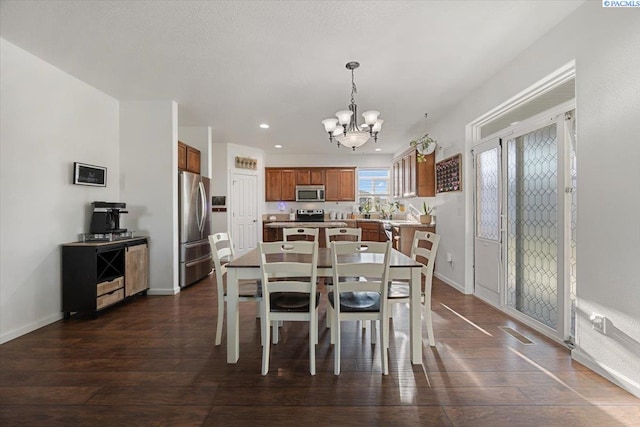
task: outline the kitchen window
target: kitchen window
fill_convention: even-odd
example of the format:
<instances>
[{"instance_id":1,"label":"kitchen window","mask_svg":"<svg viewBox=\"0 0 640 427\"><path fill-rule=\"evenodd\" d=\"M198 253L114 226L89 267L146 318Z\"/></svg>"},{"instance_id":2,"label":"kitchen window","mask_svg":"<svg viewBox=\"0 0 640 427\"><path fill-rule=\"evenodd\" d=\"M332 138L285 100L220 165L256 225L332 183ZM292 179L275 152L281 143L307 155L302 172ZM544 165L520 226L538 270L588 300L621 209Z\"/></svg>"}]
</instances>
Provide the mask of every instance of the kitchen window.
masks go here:
<instances>
[{"instance_id":1,"label":"kitchen window","mask_svg":"<svg viewBox=\"0 0 640 427\"><path fill-rule=\"evenodd\" d=\"M358 198L361 204L367 198L371 199L373 206L377 203L383 202L390 199L391 184L389 168L358 168Z\"/></svg>"}]
</instances>

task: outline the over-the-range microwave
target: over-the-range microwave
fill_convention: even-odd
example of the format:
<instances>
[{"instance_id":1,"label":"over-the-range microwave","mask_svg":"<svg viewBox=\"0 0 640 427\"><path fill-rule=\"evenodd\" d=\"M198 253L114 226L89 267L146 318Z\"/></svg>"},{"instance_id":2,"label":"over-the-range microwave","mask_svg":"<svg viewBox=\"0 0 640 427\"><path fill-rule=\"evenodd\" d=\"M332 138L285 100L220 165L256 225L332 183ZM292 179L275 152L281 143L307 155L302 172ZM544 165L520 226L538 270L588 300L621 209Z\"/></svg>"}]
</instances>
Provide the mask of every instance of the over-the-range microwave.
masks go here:
<instances>
[{"instance_id":1,"label":"over-the-range microwave","mask_svg":"<svg viewBox=\"0 0 640 427\"><path fill-rule=\"evenodd\" d=\"M312 202L325 201L325 185L297 185L296 188L296 201L308 202Z\"/></svg>"}]
</instances>

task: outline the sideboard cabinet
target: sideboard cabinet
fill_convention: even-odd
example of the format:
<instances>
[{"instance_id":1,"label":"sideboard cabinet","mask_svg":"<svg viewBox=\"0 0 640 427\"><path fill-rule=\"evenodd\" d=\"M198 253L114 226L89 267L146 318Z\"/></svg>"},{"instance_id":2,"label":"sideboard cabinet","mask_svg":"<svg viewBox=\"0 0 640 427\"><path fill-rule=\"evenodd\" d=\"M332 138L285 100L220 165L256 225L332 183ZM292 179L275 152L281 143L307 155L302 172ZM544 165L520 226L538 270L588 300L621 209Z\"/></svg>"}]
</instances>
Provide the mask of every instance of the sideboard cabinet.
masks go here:
<instances>
[{"instance_id":1,"label":"sideboard cabinet","mask_svg":"<svg viewBox=\"0 0 640 427\"><path fill-rule=\"evenodd\" d=\"M100 310L138 294L146 294L149 287L148 282L148 238L132 238L130 239L107 242L75 242L62 245L62 309L65 318L69 318L73 312L89 312L96 315Z\"/></svg>"}]
</instances>

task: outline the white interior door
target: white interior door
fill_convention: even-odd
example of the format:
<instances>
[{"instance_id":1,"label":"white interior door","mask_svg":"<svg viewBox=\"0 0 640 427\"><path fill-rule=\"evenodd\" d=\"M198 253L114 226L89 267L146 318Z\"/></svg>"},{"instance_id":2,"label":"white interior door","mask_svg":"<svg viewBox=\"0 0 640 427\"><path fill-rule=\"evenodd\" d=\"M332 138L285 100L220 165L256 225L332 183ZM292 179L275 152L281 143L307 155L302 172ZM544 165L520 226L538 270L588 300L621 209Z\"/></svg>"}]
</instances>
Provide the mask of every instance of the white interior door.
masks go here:
<instances>
[{"instance_id":1,"label":"white interior door","mask_svg":"<svg viewBox=\"0 0 640 427\"><path fill-rule=\"evenodd\" d=\"M257 247L258 229L258 212L257 175L238 173L233 173L232 178L232 193L231 206L232 216L231 220L232 228L232 238L234 243L236 256L240 256L249 251Z\"/></svg>"},{"instance_id":2,"label":"white interior door","mask_svg":"<svg viewBox=\"0 0 640 427\"><path fill-rule=\"evenodd\" d=\"M487 300L496 305L500 305L500 289L502 266L501 256L502 232L502 214L501 144L500 138L493 138L474 147L473 151L475 171L475 225L474 248L474 272L475 294Z\"/></svg>"}]
</instances>

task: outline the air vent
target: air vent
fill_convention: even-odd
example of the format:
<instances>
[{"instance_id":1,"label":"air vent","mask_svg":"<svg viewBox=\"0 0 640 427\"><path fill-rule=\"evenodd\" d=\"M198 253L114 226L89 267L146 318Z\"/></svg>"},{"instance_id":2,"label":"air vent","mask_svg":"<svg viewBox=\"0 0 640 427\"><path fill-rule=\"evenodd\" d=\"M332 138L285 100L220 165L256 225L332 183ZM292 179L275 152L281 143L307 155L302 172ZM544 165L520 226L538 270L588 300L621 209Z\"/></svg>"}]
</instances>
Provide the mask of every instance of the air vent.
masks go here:
<instances>
[{"instance_id":1,"label":"air vent","mask_svg":"<svg viewBox=\"0 0 640 427\"><path fill-rule=\"evenodd\" d=\"M535 343L526 337L515 330L509 327L499 327L499 328L519 341L521 344L526 345L531 345Z\"/></svg>"}]
</instances>

